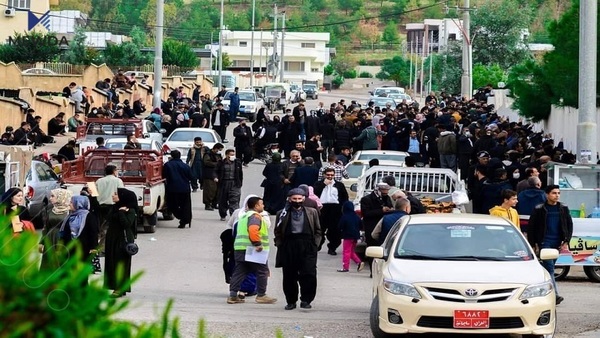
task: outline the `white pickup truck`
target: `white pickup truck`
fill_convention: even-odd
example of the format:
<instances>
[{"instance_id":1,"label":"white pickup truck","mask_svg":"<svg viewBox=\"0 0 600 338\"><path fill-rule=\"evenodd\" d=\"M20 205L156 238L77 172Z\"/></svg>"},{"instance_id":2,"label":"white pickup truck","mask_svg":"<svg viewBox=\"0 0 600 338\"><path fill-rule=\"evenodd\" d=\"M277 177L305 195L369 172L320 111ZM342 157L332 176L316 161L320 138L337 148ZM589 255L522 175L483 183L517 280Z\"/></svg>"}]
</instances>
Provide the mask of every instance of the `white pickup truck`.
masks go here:
<instances>
[{"instance_id":1,"label":"white pickup truck","mask_svg":"<svg viewBox=\"0 0 600 338\"><path fill-rule=\"evenodd\" d=\"M115 138L126 138L130 135L134 135L139 139L151 139L156 141L162 143L163 139L163 130L159 130L152 121L148 120L130 119L102 119L92 118L87 120L86 124L78 127L77 132L76 141L79 148L79 156L89 150L97 148L96 139L99 137L103 137L105 141Z\"/></svg>"},{"instance_id":2,"label":"white pickup truck","mask_svg":"<svg viewBox=\"0 0 600 338\"><path fill-rule=\"evenodd\" d=\"M119 172L119 176L123 181L126 188L134 192L138 199L138 206L142 211L137 225L143 227L144 232L152 233L156 231L159 210L163 215L163 219L172 219L171 214L166 211L165 196L165 184L161 174L163 165L162 156L159 152L150 150L109 150L95 149L87 151L76 160L63 162L62 167L62 178L67 188L75 194L79 194L82 188L89 182L94 182L104 176L104 170L107 165L111 164L116 166Z\"/></svg>"}]
</instances>

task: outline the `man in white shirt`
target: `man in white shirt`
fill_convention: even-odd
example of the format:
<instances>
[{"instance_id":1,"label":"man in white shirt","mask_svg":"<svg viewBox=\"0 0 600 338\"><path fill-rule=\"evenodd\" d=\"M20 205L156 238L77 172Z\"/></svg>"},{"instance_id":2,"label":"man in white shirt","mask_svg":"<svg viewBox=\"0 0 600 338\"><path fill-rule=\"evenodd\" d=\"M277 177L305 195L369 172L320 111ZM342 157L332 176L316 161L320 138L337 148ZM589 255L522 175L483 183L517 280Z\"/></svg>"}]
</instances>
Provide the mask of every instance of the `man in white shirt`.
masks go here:
<instances>
[{"instance_id":1,"label":"man in white shirt","mask_svg":"<svg viewBox=\"0 0 600 338\"><path fill-rule=\"evenodd\" d=\"M323 179L314 184L314 194L319 197L323 206L321 210L320 223L324 225L324 231L328 241L328 254L332 255L336 255L336 249L341 245L341 232L339 228L339 223L342 213L342 205L349 200L348 193L342 182L335 180L335 169L330 167L323 170ZM325 240L325 236L323 236L320 244L319 251Z\"/></svg>"},{"instance_id":2,"label":"man in white shirt","mask_svg":"<svg viewBox=\"0 0 600 338\"><path fill-rule=\"evenodd\" d=\"M115 165L107 165L105 168L105 176L97 180L96 184L98 192L98 202L100 205L99 222L100 226L99 237L99 251L102 255L104 252L104 246L106 237L106 233L108 226L108 222L111 216L114 203L112 198L114 194L116 194L118 188L124 188L124 183L118 176L118 171Z\"/></svg>"}]
</instances>

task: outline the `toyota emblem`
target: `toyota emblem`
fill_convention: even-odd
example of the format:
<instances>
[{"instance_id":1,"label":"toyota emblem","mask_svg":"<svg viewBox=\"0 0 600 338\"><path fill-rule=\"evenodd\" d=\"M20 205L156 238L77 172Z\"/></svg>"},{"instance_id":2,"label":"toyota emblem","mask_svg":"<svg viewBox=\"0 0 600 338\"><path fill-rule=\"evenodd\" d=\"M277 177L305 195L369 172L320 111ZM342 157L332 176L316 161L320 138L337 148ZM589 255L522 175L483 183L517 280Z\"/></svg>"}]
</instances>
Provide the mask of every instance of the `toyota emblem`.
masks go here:
<instances>
[{"instance_id":1,"label":"toyota emblem","mask_svg":"<svg viewBox=\"0 0 600 338\"><path fill-rule=\"evenodd\" d=\"M474 297L478 295L478 291L474 289L470 288L470 289L465 290L465 294L470 297Z\"/></svg>"}]
</instances>

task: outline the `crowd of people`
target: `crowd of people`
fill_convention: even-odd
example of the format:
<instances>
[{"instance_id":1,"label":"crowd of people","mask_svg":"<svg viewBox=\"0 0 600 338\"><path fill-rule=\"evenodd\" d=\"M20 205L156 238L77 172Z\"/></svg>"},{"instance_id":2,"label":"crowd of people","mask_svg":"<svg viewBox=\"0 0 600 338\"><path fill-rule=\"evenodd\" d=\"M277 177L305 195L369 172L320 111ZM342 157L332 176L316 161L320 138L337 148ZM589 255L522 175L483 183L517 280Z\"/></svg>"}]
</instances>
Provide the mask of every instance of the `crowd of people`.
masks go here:
<instances>
[{"instance_id":1,"label":"crowd of people","mask_svg":"<svg viewBox=\"0 0 600 338\"><path fill-rule=\"evenodd\" d=\"M179 220L179 228L191 227L193 216L190 194L202 190L202 200L206 211L218 210L220 221L229 220L229 227L221 236L223 247L223 267L231 292L226 302L233 304L245 302L245 296L257 294L257 303L273 303L277 300L266 295L268 263L246 260L274 245L277 249L276 267L282 267L286 310L293 310L299 298L301 308L309 309L316 293L317 277L316 269L318 253L326 243L328 255L335 255L342 245L341 273L349 272L351 260L360 272L370 262L357 254L359 244L380 245L396 220L405 215L425 212L422 204L407 191L399 190L393 177L387 177L368 195L360 199L361 217L354 212L354 206L342 181L348 177L345 167L354 152L361 150L395 150L407 152L406 165L453 169L466 183L474 213L491 214L507 218L527 233L528 223L520 219L520 215L532 215L529 237L533 247L563 246L572 233L572 225L565 216L565 210L555 197L557 188L547 185L547 162L575 163L576 158L550 137L533 131L531 125L498 116L492 104L488 106L486 90L469 100L451 95L430 93L425 99L424 107L404 101L396 106L376 107L371 102L363 107L354 100L347 104L344 99L326 108L321 102L315 110L307 110L304 101L285 111L282 118L261 106L254 124L238 118L236 112L226 111L221 101L225 88L214 98L202 94L198 85L190 98L181 87L174 89L162 105L147 113L141 101L129 108L129 102L89 109L88 117L134 117L144 115L167 135L179 126L212 128L225 140L227 129L235 121L233 148L227 149L221 142L208 149L198 136L183 162L181 152L173 150L163 170L168 208ZM116 176L116 168L107 166L105 177L97 181L99 196L68 196L62 191L52 191L53 210L44 230L44 256L53 255L45 250L69 232L68 238L81 241L86 260L97 254L106 254L105 283L119 297L130 290L125 282L114 279L120 264L129 272L132 260L115 243L134 241L137 202ZM245 167L254 159L264 154L274 144L279 145L262 171L263 196L248 196L240 206ZM49 136L39 132L39 126L32 135L30 123L21 133L41 144L71 128L76 129L80 119L64 122L64 114L60 114L48 124ZM268 237L269 215L276 215L273 241ZM71 83L69 96L77 93L76 85ZM553 229L549 240L544 229ZM554 219L545 223L548 214ZM40 121L29 112L34 121Z\"/></svg>"}]
</instances>

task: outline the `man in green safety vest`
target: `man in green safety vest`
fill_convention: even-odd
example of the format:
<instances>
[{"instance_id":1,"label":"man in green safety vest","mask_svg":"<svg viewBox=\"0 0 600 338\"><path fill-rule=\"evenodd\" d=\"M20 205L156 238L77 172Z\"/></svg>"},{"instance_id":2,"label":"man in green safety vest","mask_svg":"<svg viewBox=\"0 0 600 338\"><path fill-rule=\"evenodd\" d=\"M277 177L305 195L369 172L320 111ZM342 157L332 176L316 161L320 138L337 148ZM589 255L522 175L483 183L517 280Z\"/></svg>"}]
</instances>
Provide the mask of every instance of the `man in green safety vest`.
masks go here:
<instances>
[{"instance_id":1,"label":"man in green safety vest","mask_svg":"<svg viewBox=\"0 0 600 338\"><path fill-rule=\"evenodd\" d=\"M255 272L257 280L257 293L256 302L262 304L273 304L278 300L266 295L267 282L269 275L269 271L267 259L269 250L269 241L268 228L267 224L260 213L264 211L264 204L262 199L258 197L250 197L247 202L247 211L238 222L234 230L234 247L235 267L230 282L230 294L227 300L228 304L244 303L245 299L238 297L241 285L249 272Z\"/></svg>"}]
</instances>

